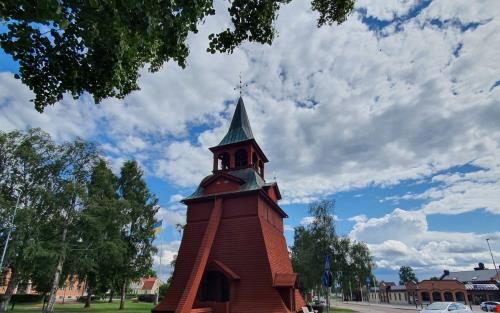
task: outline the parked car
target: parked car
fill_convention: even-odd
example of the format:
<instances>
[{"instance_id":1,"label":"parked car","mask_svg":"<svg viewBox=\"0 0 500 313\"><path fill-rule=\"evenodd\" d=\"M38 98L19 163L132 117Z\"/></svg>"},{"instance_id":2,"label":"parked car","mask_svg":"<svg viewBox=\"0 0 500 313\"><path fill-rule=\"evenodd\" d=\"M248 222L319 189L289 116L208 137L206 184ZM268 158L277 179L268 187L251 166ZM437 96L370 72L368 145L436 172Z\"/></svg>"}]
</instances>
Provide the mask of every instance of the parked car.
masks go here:
<instances>
[{"instance_id":1,"label":"parked car","mask_svg":"<svg viewBox=\"0 0 500 313\"><path fill-rule=\"evenodd\" d=\"M500 305L500 302L490 301L485 301L487 302L482 302L480 305L481 310L488 312L496 312L496 309L497 305Z\"/></svg>"},{"instance_id":2,"label":"parked car","mask_svg":"<svg viewBox=\"0 0 500 313\"><path fill-rule=\"evenodd\" d=\"M451 311L455 313L468 313L473 311L468 307L461 303L453 302L434 302L425 307L422 311L421 309L420 313L447 313Z\"/></svg>"}]
</instances>

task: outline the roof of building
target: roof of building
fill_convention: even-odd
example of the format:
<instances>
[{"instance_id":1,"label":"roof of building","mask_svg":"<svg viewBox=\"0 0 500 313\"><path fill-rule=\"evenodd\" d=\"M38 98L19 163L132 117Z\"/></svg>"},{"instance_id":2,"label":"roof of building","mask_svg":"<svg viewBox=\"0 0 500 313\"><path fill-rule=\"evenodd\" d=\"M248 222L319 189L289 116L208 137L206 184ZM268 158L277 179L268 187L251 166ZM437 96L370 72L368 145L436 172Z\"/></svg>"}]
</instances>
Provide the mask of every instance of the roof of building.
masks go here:
<instances>
[{"instance_id":1,"label":"roof of building","mask_svg":"<svg viewBox=\"0 0 500 313\"><path fill-rule=\"evenodd\" d=\"M386 286L395 286L397 285L393 282L387 282L383 281L380 283Z\"/></svg>"},{"instance_id":2,"label":"roof of building","mask_svg":"<svg viewBox=\"0 0 500 313\"><path fill-rule=\"evenodd\" d=\"M495 269L486 269L482 270L476 270L466 271L454 272L450 272L444 275L440 280L456 280L462 282L485 281L491 281L495 279L496 273Z\"/></svg>"},{"instance_id":3,"label":"roof of building","mask_svg":"<svg viewBox=\"0 0 500 313\"><path fill-rule=\"evenodd\" d=\"M491 290L494 291L498 291L499 289L497 285L493 284L465 284L466 291L467 290L476 290L487 291Z\"/></svg>"},{"instance_id":4,"label":"roof of building","mask_svg":"<svg viewBox=\"0 0 500 313\"><path fill-rule=\"evenodd\" d=\"M155 283L157 279L158 278L152 277L144 279L143 278L143 283L142 290L152 290L154 287Z\"/></svg>"},{"instance_id":5,"label":"roof of building","mask_svg":"<svg viewBox=\"0 0 500 313\"><path fill-rule=\"evenodd\" d=\"M243 100L240 96L237 104L229 129L227 133L218 146L223 146L240 142L252 139L254 139L249 120L246 111Z\"/></svg>"},{"instance_id":6,"label":"roof of building","mask_svg":"<svg viewBox=\"0 0 500 313\"><path fill-rule=\"evenodd\" d=\"M392 291L402 291L406 290L406 286L404 285L393 285L395 286L391 286L390 289Z\"/></svg>"},{"instance_id":7,"label":"roof of building","mask_svg":"<svg viewBox=\"0 0 500 313\"><path fill-rule=\"evenodd\" d=\"M227 172L226 174L236 177L238 179L242 179L243 183L240 187L239 192L245 191L256 190L260 189L267 185L268 185L256 171L252 168L246 168ZM204 191L203 184L208 180L212 179L217 174L213 174L204 178L194 193L184 199L187 200L199 198L203 197L207 195Z\"/></svg>"},{"instance_id":8,"label":"roof of building","mask_svg":"<svg viewBox=\"0 0 500 313\"><path fill-rule=\"evenodd\" d=\"M244 168L223 173L223 175L230 175L242 181L242 183L238 190L212 194L206 194L204 186L206 181L213 179L217 175L222 175L220 174L213 174L208 176L203 179L195 191L190 195L182 200L182 202L197 199L199 199L210 196L217 196L227 194L232 194L241 192L254 191L264 189L275 185L275 182L266 183L260 175L252 168ZM276 203L275 207L283 217L289 217Z\"/></svg>"}]
</instances>

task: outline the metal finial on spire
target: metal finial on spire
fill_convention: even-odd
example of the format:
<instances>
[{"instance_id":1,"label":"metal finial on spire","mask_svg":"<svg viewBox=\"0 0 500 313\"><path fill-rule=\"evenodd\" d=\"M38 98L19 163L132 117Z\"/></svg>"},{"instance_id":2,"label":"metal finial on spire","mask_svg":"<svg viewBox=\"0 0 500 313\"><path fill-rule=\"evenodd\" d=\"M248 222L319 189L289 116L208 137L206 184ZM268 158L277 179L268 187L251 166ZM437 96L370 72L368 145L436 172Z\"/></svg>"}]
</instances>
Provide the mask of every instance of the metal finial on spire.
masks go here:
<instances>
[{"instance_id":1,"label":"metal finial on spire","mask_svg":"<svg viewBox=\"0 0 500 313\"><path fill-rule=\"evenodd\" d=\"M242 80L242 76L240 71L239 78L239 86L233 89L235 90L239 89L240 98L242 95L242 91L244 87L248 86L248 84L247 83L243 84Z\"/></svg>"}]
</instances>

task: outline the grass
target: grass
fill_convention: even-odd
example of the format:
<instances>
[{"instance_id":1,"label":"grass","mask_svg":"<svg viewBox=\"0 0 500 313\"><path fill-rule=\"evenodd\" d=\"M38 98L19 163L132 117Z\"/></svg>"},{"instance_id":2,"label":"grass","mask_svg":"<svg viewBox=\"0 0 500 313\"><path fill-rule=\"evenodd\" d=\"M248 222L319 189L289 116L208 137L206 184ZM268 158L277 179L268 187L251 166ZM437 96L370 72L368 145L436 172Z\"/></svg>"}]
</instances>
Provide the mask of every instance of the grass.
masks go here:
<instances>
[{"instance_id":1,"label":"grass","mask_svg":"<svg viewBox=\"0 0 500 313\"><path fill-rule=\"evenodd\" d=\"M153 303L135 303L128 300L125 304L125 310L119 311L118 309L119 305L119 301L114 301L113 303L101 302L92 302L90 309L83 309L84 303L70 304L56 304L55 312L74 313L88 312L95 313L122 313L120 312L129 313L150 313L153 307ZM16 304L14 311L7 311L15 313L41 312L41 304ZM334 313L339 312L358 312L350 309L334 307L330 312Z\"/></svg>"},{"instance_id":2,"label":"grass","mask_svg":"<svg viewBox=\"0 0 500 313\"><path fill-rule=\"evenodd\" d=\"M88 312L97 313L151 313L151 309L153 308L153 303L135 303L131 301L127 301L125 304L125 309L121 311L118 310L119 305L119 301L114 301L113 303L101 302L92 302L90 309L83 309L84 303L68 304L56 304L55 308L55 312L74 313ZM41 312L41 304L16 304L14 311L7 311L14 313Z\"/></svg>"}]
</instances>

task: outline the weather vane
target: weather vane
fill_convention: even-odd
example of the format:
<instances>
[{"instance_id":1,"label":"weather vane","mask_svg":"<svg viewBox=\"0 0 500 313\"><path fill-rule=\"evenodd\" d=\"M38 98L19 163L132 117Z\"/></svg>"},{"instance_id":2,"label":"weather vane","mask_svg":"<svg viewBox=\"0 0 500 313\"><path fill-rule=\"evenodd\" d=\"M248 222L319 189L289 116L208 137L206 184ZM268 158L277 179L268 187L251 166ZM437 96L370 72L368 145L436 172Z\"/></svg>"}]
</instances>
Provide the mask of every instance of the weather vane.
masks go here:
<instances>
[{"instance_id":1,"label":"weather vane","mask_svg":"<svg viewBox=\"0 0 500 313\"><path fill-rule=\"evenodd\" d=\"M239 83L238 87L234 88L234 90L239 90L240 96L241 98L242 94L242 91L244 87L248 86L248 84L247 83L243 84L242 80L242 76L240 71L239 77L240 79L239 78Z\"/></svg>"}]
</instances>

